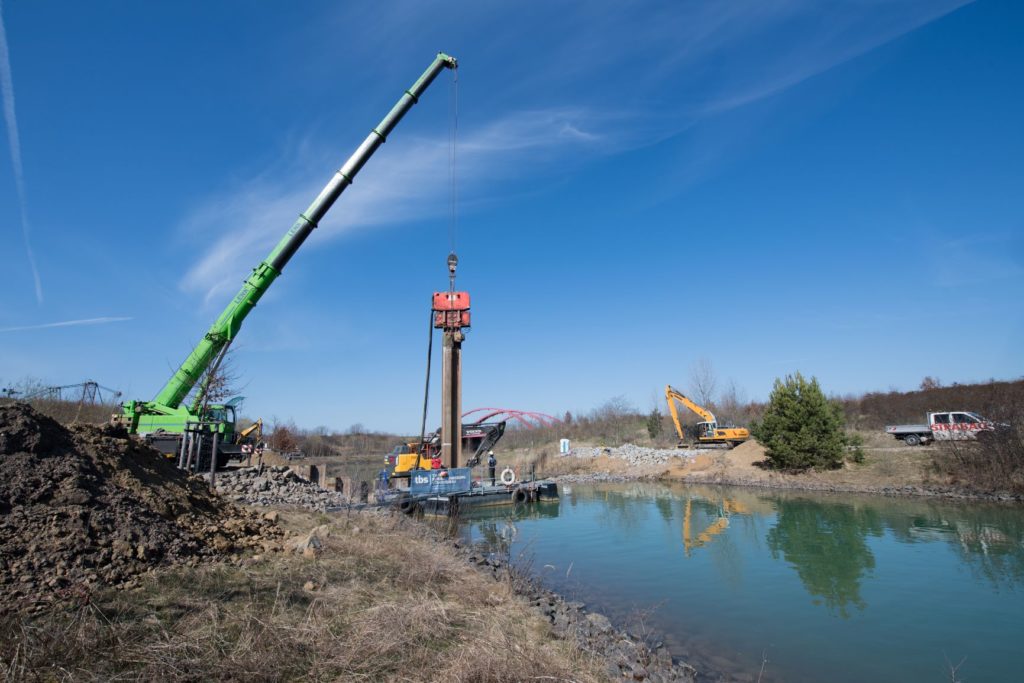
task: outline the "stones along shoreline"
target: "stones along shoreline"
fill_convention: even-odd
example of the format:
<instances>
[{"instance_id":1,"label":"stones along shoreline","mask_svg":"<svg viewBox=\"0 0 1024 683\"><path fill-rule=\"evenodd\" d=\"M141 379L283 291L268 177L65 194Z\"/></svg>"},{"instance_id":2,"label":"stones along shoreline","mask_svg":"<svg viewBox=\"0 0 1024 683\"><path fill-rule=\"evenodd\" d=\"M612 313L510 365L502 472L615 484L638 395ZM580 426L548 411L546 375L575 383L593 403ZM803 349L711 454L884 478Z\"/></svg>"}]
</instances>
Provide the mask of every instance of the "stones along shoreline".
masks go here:
<instances>
[{"instance_id":1,"label":"stones along shoreline","mask_svg":"<svg viewBox=\"0 0 1024 683\"><path fill-rule=\"evenodd\" d=\"M506 560L473 548L464 548L458 540L451 544L474 568L497 581L509 581L516 594L528 601L532 609L547 620L555 637L572 641L582 650L605 662L606 674L613 680L647 681L651 683L691 682L696 680L697 670L687 663L673 657L664 643L640 638L624 630L616 628L605 615L588 610L583 602L568 600L558 593L545 588L533 577L525 576Z\"/></svg>"}]
</instances>

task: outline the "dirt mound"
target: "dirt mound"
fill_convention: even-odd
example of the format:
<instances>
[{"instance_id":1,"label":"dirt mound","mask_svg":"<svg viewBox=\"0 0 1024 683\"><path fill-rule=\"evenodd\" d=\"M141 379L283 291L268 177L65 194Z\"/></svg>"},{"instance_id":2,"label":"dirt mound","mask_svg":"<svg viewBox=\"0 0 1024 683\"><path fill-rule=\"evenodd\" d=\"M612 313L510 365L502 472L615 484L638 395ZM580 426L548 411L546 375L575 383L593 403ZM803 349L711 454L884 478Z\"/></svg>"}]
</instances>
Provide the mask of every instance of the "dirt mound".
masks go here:
<instances>
[{"instance_id":1,"label":"dirt mound","mask_svg":"<svg viewBox=\"0 0 1024 683\"><path fill-rule=\"evenodd\" d=\"M269 521L219 501L199 480L188 477L163 456L114 427L76 426L66 428L23 403L0 407L0 613L21 608L37 608L99 586L130 582L132 577L160 565L197 562L260 546L262 541L281 534Z\"/></svg>"},{"instance_id":2,"label":"dirt mound","mask_svg":"<svg viewBox=\"0 0 1024 683\"><path fill-rule=\"evenodd\" d=\"M728 455L730 460L738 463L751 464L766 460L766 452L764 447L758 442L752 438L730 450Z\"/></svg>"}]
</instances>

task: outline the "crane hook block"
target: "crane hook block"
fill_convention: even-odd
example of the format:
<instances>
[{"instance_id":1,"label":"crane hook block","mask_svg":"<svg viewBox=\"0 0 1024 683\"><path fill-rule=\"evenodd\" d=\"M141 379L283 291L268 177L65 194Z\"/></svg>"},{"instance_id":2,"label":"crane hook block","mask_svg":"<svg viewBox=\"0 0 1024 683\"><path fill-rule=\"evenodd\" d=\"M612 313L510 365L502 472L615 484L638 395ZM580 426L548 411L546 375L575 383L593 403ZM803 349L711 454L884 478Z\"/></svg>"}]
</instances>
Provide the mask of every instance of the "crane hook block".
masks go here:
<instances>
[{"instance_id":1,"label":"crane hook block","mask_svg":"<svg viewBox=\"0 0 1024 683\"><path fill-rule=\"evenodd\" d=\"M433 296L432 307L434 314L434 327L441 329L457 329L470 327L470 297L468 292L435 292Z\"/></svg>"}]
</instances>

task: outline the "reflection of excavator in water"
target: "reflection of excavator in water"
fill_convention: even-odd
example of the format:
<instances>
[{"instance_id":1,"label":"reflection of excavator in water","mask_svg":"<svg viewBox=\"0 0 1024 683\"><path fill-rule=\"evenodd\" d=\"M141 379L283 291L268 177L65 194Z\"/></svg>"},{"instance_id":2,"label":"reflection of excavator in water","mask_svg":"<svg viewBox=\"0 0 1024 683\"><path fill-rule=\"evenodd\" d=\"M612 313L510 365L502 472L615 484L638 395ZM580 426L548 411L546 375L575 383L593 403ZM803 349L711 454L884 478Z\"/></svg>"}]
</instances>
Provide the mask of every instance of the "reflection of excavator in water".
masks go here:
<instances>
[{"instance_id":1,"label":"reflection of excavator in water","mask_svg":"<svg viewBox=\"0 0 1024 683\"><path fill-rule=\"evenodd\" d=\"M729 527L729 519L731 514L751 514L751 510L740 502L723 498L720 502L718 508L718 519L697 534L696 538L693 537L692 528L692 498L687 498L685 506L682 535L685 553L689 557L692 549L701 547L712 541L714 537L720 534Z\"/></svg>"},{"instance_id":2,"label":"reflection of excavator in water","mask_svg":"<svg viewBox=\"0 0 1024 683\"><path fill-rule=\"evenodd\" d=\"M666 398L673 422L680 440L677 447L682 448L705 445L724 445L731 448L750 439L749 429L743 428L729 427L725 428L719 427L715 416L707 409L695 403L668 384L665 390ZM678 401L702 418L703 422L698 422L696 426L696 444L687 438L679 417L675 401Z\"/></svg>"}]
</instances>

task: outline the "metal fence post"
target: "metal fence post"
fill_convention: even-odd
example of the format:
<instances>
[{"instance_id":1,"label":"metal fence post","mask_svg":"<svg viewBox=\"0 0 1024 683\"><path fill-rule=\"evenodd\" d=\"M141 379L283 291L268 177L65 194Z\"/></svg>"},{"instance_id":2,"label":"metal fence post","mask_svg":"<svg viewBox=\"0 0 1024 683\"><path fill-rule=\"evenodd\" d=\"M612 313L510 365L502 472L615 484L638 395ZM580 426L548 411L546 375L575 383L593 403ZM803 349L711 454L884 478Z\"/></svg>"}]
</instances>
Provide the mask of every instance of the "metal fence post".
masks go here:
<instances>
[{"instance_id":1,"label":"metal fence post","mask_svg":"<svg viewBox=\"0 0 1024 683\"><path fill-rule=\"evenodd\" d=\"M210 486L211 490L215 490L215 473L217 462L218 440L218 434L215 430L212 437L212 440L210 470Z\"/></svg>"},{"instance_id":2,"label":"metal fence post","mask_svg":"<svg viewBox=\"0 0 1024 683\"><path fill-rule=\"evenodd\" d=\"M182 435L181 445L179 451L179 456L177 465L180 470L184 467L185 459L186 444L188 435L189 425L190 424L186 423L184 431Z\"/></svg>"}]
</instances>

